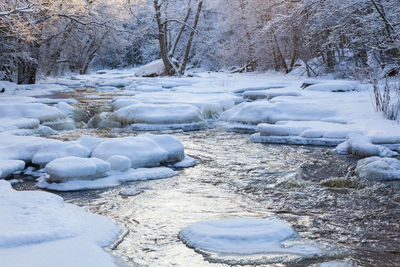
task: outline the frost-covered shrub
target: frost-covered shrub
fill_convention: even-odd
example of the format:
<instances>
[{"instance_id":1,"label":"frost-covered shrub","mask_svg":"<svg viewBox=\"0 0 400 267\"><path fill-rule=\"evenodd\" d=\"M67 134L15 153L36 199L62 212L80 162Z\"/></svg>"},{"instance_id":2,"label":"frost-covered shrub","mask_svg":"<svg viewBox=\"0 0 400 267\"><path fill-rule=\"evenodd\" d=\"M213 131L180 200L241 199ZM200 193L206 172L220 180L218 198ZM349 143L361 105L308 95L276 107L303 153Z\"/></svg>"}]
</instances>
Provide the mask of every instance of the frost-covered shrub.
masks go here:
<instances>
[{"instance_id":1,"label":"frost-covered shrub","mask_svg":"<svg viewBox=\"0 0 400 267\"><path fill-rule=\"evenodd\" d=\"M376 111L380 111L383 112L386 118L391 120L395 120L400 121L400 84L397 82L389 82L387 78L384 83L380 83L375 80L373 86L375 107Z\"/></svg>"}]
</instances>

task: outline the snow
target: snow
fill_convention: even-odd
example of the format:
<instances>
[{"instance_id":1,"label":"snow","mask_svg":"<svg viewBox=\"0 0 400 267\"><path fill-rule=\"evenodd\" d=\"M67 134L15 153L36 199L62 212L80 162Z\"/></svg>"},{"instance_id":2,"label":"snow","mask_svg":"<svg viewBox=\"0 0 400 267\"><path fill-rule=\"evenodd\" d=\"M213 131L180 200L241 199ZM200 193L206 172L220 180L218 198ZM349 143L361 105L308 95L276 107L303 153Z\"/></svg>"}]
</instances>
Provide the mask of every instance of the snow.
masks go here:
<instances>
[{"instance_id":1,"label":"snow","mask_svg":"<svg viewBox=\"0 0 400 267\"><path fill-rule=\"evenodd\" d=\"M179 168L185 168L194 166L198 164L199 162L198 160L191 157L187 155L185 155L184 159L172 165L172 167Z\"/></svg>"},{"instance_id":2,"label":"snow","mask_svg":"<svg viewBox=\"0 0 400 267\"><path fill-rule=\"evenodd\" d=\"M286 222L272 218L258 219L260 218L241 218L237 219L228 219L196 222L188 226L179 233L179 238L187 245L207 255L210 253L218 253L222 258L231 255L238 255L241 259L245 259L249 255L265 255L265 263L280 263L297 262L304 258L321 257L319 256L329 253L313 243L302 240L299 236Z\"/></svg>"},{"instance_id":3,"label":"snow","mask_svg":"<svg viewBox=\"0 0 400 267\"><path fill-rule=\"evenodd\" d=\"M381 156L383 157L390 156L388 157L398 155L398 152L392 151L388 148L384 146L380 145L373 144L373 138L367 136L363 136L359 134L352 133L347 136L347 141L343 143L336 149L338 153L343 154L347 154L345 153L351 154L362 157ZM374 140L379 141L396 141L397 138L393 139L394 138L378 136L379 137Z\"/></svg>"},{"instance_id":4,"label":"snow","mask_svg":"<svg viewBox=\"0 0 400 267\"><path fill-rule=\"evenodd\" d=\"M84 158L71 156L67 157L58 158L54 160L47 164L45 168L45 173L49 175L45 177L46 181L51 182L58 182L56 183L64 182L72 180L91 180L104 177L106 176L111 167L110 163L96 158Z\"/></svg>"},{"instance_id":5,"label":"snow","mask_svg":"<svg viewBox=\"0 0 400 267\"><path fill-rule=\"evenodd\" d=\"M34 267L45 266L116 266L112 257L102 249L116 239L120 231L118 227L107 218L86 212L81 208L64 202L61 197L46 192L36 191L15 191L7 181L0 180L0 212L2 216L0 222L0 257L2 266L30 266Z\"/></svg>"},{"instance_id":6,"label":"snow","mask_svg":"<svg viewBox=\"0 0 400 267\"><path fill-rule=\"evenodd\" d=\"M163 63L162 59L160 59L149 63L141 67L136 70L135 75L139 77L150 77L161 76L165 71L164 63Z\"/></svg>"},{"instance_id":7,"label":"snow","mask_svg":"<svg viewBox=\"0 0 400 267\"><path fill-rule=\"evenodd\" d=\"M117 138L107 140L99 144L94 150L91 157L96 157L105 160L115 155L124 156L130 159L132 168L149 167L159 166L159 165L181 161L184 157L183 145L174 137L169 135L158 136L148 134L135 137Z\"/></svg>"},{"instance_id":8,"label":"snow","mask_svg":"<svg viewBox=\"0 0 400 267\"><path fill-rule=\"evenodd\" d=\"M20 171L24 169L25 167L25 162L20 160L0 160L0 179L8 176L17 171Z\"/></svg>"},{"instance_id":9,"label":"snow","mask_svg":"<svg viewBox=\"0 0 400 267\"><path fill-rule=\"evenodd\" d=\"M111 170L120 171L124 172L131 168L131 166L132 164L130 159L126 157L118 155L113 155L107 159L107 161L110 165L111 166Z\"/></svg>"},{"instance_id":10,"label":"snow","mask_svg":"<svg viewBox=\"0 0 400 267\"><path fill-rule=\"evenodd\" d=\"M151 180L168 178L173 176L178 173L173 170L166 167L157 167L153 168L145 168L131 169L125 172L113 171L108 172L108 176L101 178L93 180L71 180L61 183L48 183L44 177L39 178L39 182L37 183L37 187L42 188L58 191L73 191L114 187L126 182Z\"/></svg>"},{"instance_id":11,"label":"snow","mask_svg":"<svg viewBox=\"0 0 400 267\"><path fill-rule=\"evenodd\" d=\"M268 89L270 90L252 91L245 91L242 96L246 99L252 100L269 99L280 96L300 96L301 94L298 90L288 89Z\"/></svg>"},{"instance_id":12,"label":"snow","mask_svg":"<svg viewBox=\"0 0 400 267\"><path fill-rule=\"evenodd\" d=\"M387 181L396 180L400 180L400 160L392 158L370 157L358 161L357 165L356 170L357 175L361 178L371 180Z\"/></svg>"}]
</instances>

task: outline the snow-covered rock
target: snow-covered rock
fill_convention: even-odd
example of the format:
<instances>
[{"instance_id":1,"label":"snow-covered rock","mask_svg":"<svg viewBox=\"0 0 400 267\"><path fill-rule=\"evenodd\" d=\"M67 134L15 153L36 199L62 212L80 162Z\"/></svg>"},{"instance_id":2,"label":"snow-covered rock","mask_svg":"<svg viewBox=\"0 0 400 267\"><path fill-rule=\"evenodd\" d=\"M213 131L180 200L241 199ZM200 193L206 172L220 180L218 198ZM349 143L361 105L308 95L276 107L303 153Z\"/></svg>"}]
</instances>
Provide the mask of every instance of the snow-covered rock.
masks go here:
<instances>
[{"instance_id":1,"label":"snow-covered rock","mask_svg":"<svg viewBox=\"0 0 400 267\"><path fill-rule=\"evenodd\" d=\"M25 162L20 160L0 160L0 179L8 176L17 171L23 170L25 167Z\"/></svg>"},{"instance_id":2,"label":"snow-covered rock","mask_svg":"<svg viewBox=\"0 0 400 267\"><path fill-rule=\"evenodd\" d=\"M40 120L42 122L47 121L51 121L64 118L66 116L62 112L55 107L52 107L44 104L38 103L0 103L0 117L5 118L10 118L14 119L21 118L31 118Z\"/></svg>"},{"instance_id":3,"label":"snow-covered rock","mask_svg":"<svg viewBox=\"0 0 400 267\"><path fill-rule=\"evenodd\" d=\"M82 145L76 143L68 142L59 142L51 144L42 146L35 154L32 159L32 163L37 164L43 166L52 161L58 158L62 158L72 156L83 158L90 156L90 151Z\"/></svg>"},{"instance_id":4,"label":"snow-covered rock","mask_svg":"<svg viewBox=\"0 0 400 267\"><path fill-rule=\"evenodd\" d=\"M147 134L135 137L117 138L107 140L99 144L93 151L92 156L101 159L106 160L115 155L124 156L130 159L132 168L148 167L152 167L180 161L184 158L184 154L183 145L174 137L169 135L161 136Z\"/></svg>"},{"instance_id":5,"label":"snow-covered rock","mask_svg":"<svg viewBox=\"0 0 400 267\"><path fill-rule=\"evenodd\" d=\"M395 180L400 180L400 160L392 158L370 157L360 160L357 164L356 171L357 175L361 178L372 180L386 181Z\"/></svg>"},{"instance_id":6,"label":"snow-covered rock","mask_svg":"<svg viewBox=\"0 0 400 267\"><path fill-rule=\"evenodd\" d=\"M298 234L284 221L269 218L265 219L249 218L241 218L239 219L230 219L198 222L190 225L184 229L179 233L179 237L184 243L200 252L212 257L221 257L220 261L224 262L224 257L228 256L227 263L229 263L230 256L235 255L239 256L241 260L241 264L245 264L246 257L254 255L263 255L263 263L281 263L298 262L303 259L317 257L328 253L313 243L302 241ZM246 264L251 264L251 261Z\"/></svg>"},{"instance_id":7,"label":"snow-covered rock","mask_svg":"<svg viewBox=\"0 0 400 267\"><path fill-rule=\"evenodd\" d=\"M275 97L282 96L299 96L301 95L299 91L297 90L293 90L273 89L269 89L271 90L253 91L247 91L243 93L243 97L246 99L252 100L267 99L271 99Z\"/></svg>"},{"instance_id":8,"label":"snow-covered rock","mask_svg":"<svg viewBox=\"0 0 400 267\"><path fill-rule=\"evenodd\" d=\"M36 119L32 119L24 118L16 119L0 118L0 132L2 132L20 129L33 129L38 127L40 122L40 121Z\"/></svg>"},{"instance_id":9,"label":"snow-covered rock","mask_svg":"<svg viewBox=\"0 0 400 267\"><path fill-rule=\"evenodd\" d=\"M136 70L135 75L139 77L152 77L161 76L165 71L165 67L162 59L160 59L149 63L141 67Z\"/></svg>"},{"instance_id":10,"label":"snow-covered rock","mask_svg":"<svg viewBox=\"0 0 400 267\"><path fill-rule=\"evenodd\" d=\"M172 177L178 173L173 170L166 167L155 167L153 168L147 168L131 169L125 172L115 171L110 171L106 177L93 180L69 180L65 182L61 183L50 183L46 181L45 177L40 177L37 184L37 187L42 188L58 191L71 191L93 189L98 189L118 186L122 183L126 182L135 181L141 181L158 179L162 179Z\"/></svg>"},{"instance_id":11,"label":"snow-covered rock","mask_svg":"<svg viewBox=\"0 0 400 267\"><path fill-rule=\"evenodd\" d=\"M7 181L0 180L0 212L1 216L0 225L0 257L2 266L29 266L33 267L48 266L57 266L61 267L74 266L86 266L90 267L101 266L115 266L113 257L102 249L116 239L120 231L118 227L107 218L87 212L82 208L64 202L62 198L56 195L39 191L15 191Z\"/></svg>"},{"instance_id":12,"label":"snow-covered rock","mask_svg":"<svg viewBox=\"0 0 400 267\"><path fill-rule=\"evenodd\" d=\"M362 157L370 157L375 156L390 157L399 154L391 150L385 146L373 144L372 141L373 140L371 137L363 136L359 134L352 133L347 136L347 141L339 145L335 150L340 154L351 154Z\"/></svg>"},{"instance_id":13,"label":"snow-covered rock","mask_svg":"<svg viewBox=\"0 0 400 267\"><path fill-rule=\"evenodd\" d=\"M111 169L111 170L118 171L126 171L131 168L131 166L132 164L130 159L124 156L117 155L113 155L107 159L107 162L110 163Z\"/></svg>"},{"instance_id":14,"label":"snow-covered rock","mask_svg":"<svg viewBox=\"0 0 400 267\"><path fill-rule=\"evenodd\" d=\"M100 159L96 158L86 158L74 157L65 157L56 159L47 164L45 168L45 172L49 175L45 179L49 182L58 182L56 183L64 182L72 180L91 180L101 178L106 176L108 171L110 171L111 168L109 163Z\"/></svg>"},{"instance_id":15,"label":"snow-covered rock","mask_svg":"<svg viewBox=\"0 0 400 267\"><path fill-rule=\"evenodd\" d=\"M128 125L137 123L140 124L155 124L159 125L178 124L182 124L203 122L203 118L200 110L196 106L183 104L165 104L161 105L145 104L135 104L120 109L112 113L112 119L120 122L124 125Z\"/></svg>"}]
</instances>

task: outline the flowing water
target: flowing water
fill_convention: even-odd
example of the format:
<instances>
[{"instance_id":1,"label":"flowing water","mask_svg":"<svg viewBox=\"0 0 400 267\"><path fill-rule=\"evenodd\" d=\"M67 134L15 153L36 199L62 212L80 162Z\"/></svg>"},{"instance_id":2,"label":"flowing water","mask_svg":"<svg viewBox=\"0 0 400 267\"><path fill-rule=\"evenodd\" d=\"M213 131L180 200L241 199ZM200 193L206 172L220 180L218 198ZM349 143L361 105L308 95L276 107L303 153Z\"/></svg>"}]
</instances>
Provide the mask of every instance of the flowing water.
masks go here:
<instances>
[{"instance_id":1,"label":"flowing water","mask_svg":"<svg viewBox=\"0 0 400 267\"><path fill-rule=\"evenodd\" d=\"M112 254L123 259L130 266L224 266L224 263L213 263L207 258L187 247L177 238L179 231L189 224L202 220L245 217L262 217L275 216L290 223L302 238L329 243L348 250L349 254L342 255L346 261L363 266L400 266L400 193L398 184L367 183L352 177L352 168L358 159L352 157L335 155L328 148L263 144L250 143L249 135L235 133L214 129L208 129L203 131L174 133L184 145L187 154L200 160L197 166L184 169L176 177L160 180L134 182L110 189L57 193L70 203L85 207L90 211L109 217L125 229L125 235L112 249ZM55 138L66 140L74 140L83 135L105 136L109 137L133 135L138 133L117 133L107 130L78 130L61 132ZM14 185L18 190L32 189L33 183L26 182ZM138 189L137 194L133 196L123 195L125 189Z\"/></svg>"}]
</instances>

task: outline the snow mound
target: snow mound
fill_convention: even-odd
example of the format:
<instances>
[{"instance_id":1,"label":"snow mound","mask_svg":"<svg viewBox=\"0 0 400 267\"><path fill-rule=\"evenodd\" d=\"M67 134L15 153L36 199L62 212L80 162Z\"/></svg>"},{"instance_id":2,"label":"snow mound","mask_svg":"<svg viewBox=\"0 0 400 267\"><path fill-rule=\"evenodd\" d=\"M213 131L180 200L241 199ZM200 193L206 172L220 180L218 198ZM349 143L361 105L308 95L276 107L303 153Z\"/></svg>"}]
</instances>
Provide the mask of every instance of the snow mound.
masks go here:
<instances>
[{"instance_id":1,"label":"snow mound","mask_svg":"<svg viewBox=\"0 0 400 267\"><path fill-rule=\"evenodd\" d=\"M112 119L120 122L124 125L128 125L137 123L142 124L156 124L160 125L171 124L183 124L197 122L202 122L203 120L200 109L192 105L182 104L165 104L161 105L147 104L135 104L120 109L112 113Z\"/></svg>"},{"instance_id":2,"label":"snow mound","mask_svg":"<svg viewBox=\"0 0 400 267\"><path fill-rule=\"evenodd\" d=\"M17 89L17 85L11 82L5 81L0 81L0 94L9 95L13 94Z\"/></svg>"},{"instance_id":3,"label":"snow mound","mask_svg":"<svg viewBox=\"0 0 400 267\"><path fill-rule=\"evenodd\" d=\"M319 256L328 253L313 243L302 241L298 234L285 222L280 220L274 219L241 218L239 219L230 219L198 222L190 225L184 229L179 233L179 238L187 245L208 256L215 257L219 257L222 262L233 264L235 263L229 261L229 256L236 255L240 256L241 264L245 264L246 256L263 255L262 262L266 264L279 262L284 263L294 262ZM228 260L224 261L225 256Z\"/></svg>"},{"instance_id":4,"label":"snow mound","mask_svg":"<svg viewBox=\"0 0 400 267\"><path fill-rule=\"evenodd\" d=\"M90 151L83 146L82 145L70 142L61 142L42 146L35 154L32 159L32 163L37 164L43 166L52 161L58 158L64 158L62 157L72 156L84 158L90 156Z\"/></svg>"},{"instance_id":5,"label":"snow mound","mask_svg":"<svg viewBox=\"0 0 400 267\"><path fill-rule=\"evenodd\" d=\"M18 103L10 104L0 103L0 117L5 118L11 118L15 119L22 118L31 118L40 120L42 122L47 121L51 121L64 118L65 116L61 111L54 107L51 107L47 105L39 103Z\"/></svg>"},{"instance_id":6,"label":"snow mound","mask_svg":"<svg viewBox=\"0 0 400 267\"><path fill-rule=\"evenodd\" d=\"M220 115L220 114L229 109L235 106L235 102L233 98L229 99L220 99L212 100L202 106L202 113L205 119L217 119Z\"/></svg>"},{"instance_id":7,"label":"snow mound","mask_svg":"<svg viewBox=\"0 0 400 267\"><path fill-rule=\"evenodd\" d=\"M356 171L357 175L361 178L372 180L386 181L395 180L400 180L400 160L392 158L370 157L360 160L357 164Z\"/></svg>"},{"instance_id":8,"label":"snow mound","mask_svg":"<svg viewBox=\"0 0 400 267\"><path fill-rule=\"evenodd\" d=\"M94 158L67 157L62 157L54 160L47 164L45 168L45 173L49 175L45 178L49 182L58 182L56 183L65 182L71 180L91 180L103 177L105 177L110 169L110 164L100 159Z\"/></svg>"},{"instance_id":9,"label":"snow mound","mask_svg":"<svg viewBox=\"0 0 400 267\"><path fill-rule=\"evenodd\" d=\"M25 167L25 162L20 160L0 160L0 179L8 176L17 171L23 170Z\"/></svg>"},{"instance_id":10,"label":"snow mound","mask_svg":"<svg viewBox=\"0 0 400 267\"><path fill-rule=\"evenodd\" d=\"M162 59L160 59L149 63L141 67L136 70L135 75L139 77L152 77L161 76L165 71L164 63L163 63Z\"/></svg>"},{"instance_id":11,"label":"snow mound","mask_svg":"<svg viewBox=\"0 0 400 267\"><path fill-rule=\"evenodd\" d=\"M0 180L0 213L2 214L0 222L0 252L1 264L5 266L61 266L115 266L112 257L101 248L110 244L118 235L120 231L116 225L105 217L88 213L83 209L74 205L64 203L63 199L56 195L45 192L35 191L14 191L8 182Z\"/></svg>"},{"instance_id":12,"label":"snow mound","mask_svg":"<svg viewBox=\"0 0 400 267\"><path fill-rule=\"evenodd\" d=\"M180 161L184 158L184 152L183 145L174 137L169 135L159 136L148 134L135 137L117 138L107 140L99 144L93 151L92 156L101 159L106 160L115 155L123 156L129 158L131 161L131 168L152 167Z\"/></svg>"},{"instance_id":13,"label":"snow mound","mask_svg":"<svg viewBox=\"0 0 400 267\"><path fill-rule=\"evenodd\" d=\"M131 166L132 164L130 159L124 156L117 155L113 155L107 159L107 162L110 163L111 169L111 170L120 171L126 171L131 168Z\"/></svg>"},{"instance_id":14,"label":"snow mound","mask_svg":"<svg viewBox=\"0 0 400 267\"><path fill-rule=\"evenodd\" d=\"M102 112L102 113L94 115L88 122L87 125L88 127L93 128L101 129L108 128L119 128L122 126L120 122L114 120L110 117L111 113L107 112Z\"/></svg>"},{"instance_id":15,"label":"snow mound","mask_svg":"<svg viewBox=\"0 0 400 267\"><path fill-rule=\"evenodd\" d=\"M142 103L138 100L132 97L117 97L113 99L111 104L114 110L116 110L132 105L136 104L140 104Z\"/></svg>"}]
</instances>

